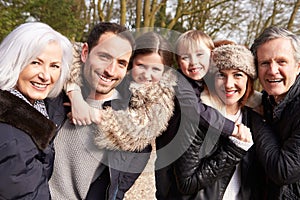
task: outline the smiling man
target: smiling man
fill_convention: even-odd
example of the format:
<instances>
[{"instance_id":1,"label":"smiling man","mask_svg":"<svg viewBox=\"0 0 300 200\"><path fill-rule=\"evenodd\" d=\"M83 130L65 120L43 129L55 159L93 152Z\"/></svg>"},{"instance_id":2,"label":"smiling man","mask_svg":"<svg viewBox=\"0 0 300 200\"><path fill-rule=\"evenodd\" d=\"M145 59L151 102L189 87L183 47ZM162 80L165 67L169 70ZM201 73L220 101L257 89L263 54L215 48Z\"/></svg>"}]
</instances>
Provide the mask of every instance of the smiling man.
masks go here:
<instances>
[{"instance_id":1,"label":"smiling man","mask_svg":"<svg viewBox=\"0 0 300 200\"><path fill-rule=\"evenodd\" d=\"M265 30L254 42L251 49L255 57L255 61L258 71L258 75L260 82L264 88L262 101L263 105L263 115L271 126L274 132L267 132L260 135L254 136L254 142L256 145L257 152L268 176L268 184L266 188L267 199L300 199L300 161L299 157L300 153L300 97L300 80L299 76L300 68L300 40L296 35L285 29L276 27L270 27Z\"/></svg>"},{"instance_id":2,"label":"smiling man","mask_svg":"<svg viewBox=\"0 0 300 200\"><path fill-rule=\"evenodd\" d=\"M128 65L132 50L132 47L129 41L120 37L112 32L105 32L100 38L98 44L94 47L89 49L89 45L85 43L82 48L82 52L81 59L85 64L83 69L84 77L88 84L90 88L89 98L93 98L99 100L107 99L112 96L115 91L116 86L121 82L126 74Z\"/></svg>"},{"instance_id":3,"label":"smiling man","mask_svg":"<svg viewBox=\"0 0 300 200\"><path fill-rule=\"evenodd\" d=\"M94 143L95 128L93 125L83 126L77 126L66 120L54 142L55 149L57 153L55 158L53 174L49 183L50 187L51 195L53 199L83 199L87 200L102 199L122 199L125 193L133 184L139 173L127 173L129 168L133 166L141 166L142 169L146 163L140 155L137 159L135 154L131 155L125 152L113 151L105 151L98 148ZM108 23L104 22L96 25L91 32L86 43L83 44L79 54L80 62L76 56L74 60L80 63L79 68L83 73L81 78L78 72L78 78L83 80L81 88L87 103L92 107L96 109L103 109L102 106L107 101L124 99L123 92L116 89L125 76L134 45L134 40L132 36L124 27L114 23ZM116 162L118 169L110 164ZM74 92L82 91L72 88Z\"/></svg>"}]
</instances>

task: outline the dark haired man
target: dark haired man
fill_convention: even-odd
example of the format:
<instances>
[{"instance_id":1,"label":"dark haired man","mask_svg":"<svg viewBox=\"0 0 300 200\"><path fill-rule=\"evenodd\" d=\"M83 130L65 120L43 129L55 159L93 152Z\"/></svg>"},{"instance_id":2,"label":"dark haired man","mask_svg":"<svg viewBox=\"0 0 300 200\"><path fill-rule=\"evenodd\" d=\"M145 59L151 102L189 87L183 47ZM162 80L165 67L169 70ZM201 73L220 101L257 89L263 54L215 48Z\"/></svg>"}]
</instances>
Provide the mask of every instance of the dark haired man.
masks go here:
<instances>
[{"instance_id":1,"label":"dark haired man","mask_svg":"<svg viewBox=\"0 0 300 200\"><path fill-rule=\"evenodd\" d=\"M91 122L80 122L73 119L73 124L68 121L65 122L54 142L56 154L53 173L50 184L51 195L53 199L122 199L125 193L131 186L140 173L149 157L137 156L126 152L112 151L98 149L93 140L94 136L94 129L93 125L83 126L75 126L74 124L85 125ZM78 70L82 70L82 77L76 77L73 73L72 78L83 78L82 89L86 101L92 108L101 109L104 102L116 99L121 99L122 94L115 89L126 75L128 65L132 52L134 44L134 40L130 33L122 26L114 23L103 22L96 25L89 35L86 43L84 43L79 54L82 65ZM139 167L141 164L141 170L134 167ZM76 87L70 90L76 91ZM140 162L141 159L145 159Z\"/></svg>"}]
</instances>

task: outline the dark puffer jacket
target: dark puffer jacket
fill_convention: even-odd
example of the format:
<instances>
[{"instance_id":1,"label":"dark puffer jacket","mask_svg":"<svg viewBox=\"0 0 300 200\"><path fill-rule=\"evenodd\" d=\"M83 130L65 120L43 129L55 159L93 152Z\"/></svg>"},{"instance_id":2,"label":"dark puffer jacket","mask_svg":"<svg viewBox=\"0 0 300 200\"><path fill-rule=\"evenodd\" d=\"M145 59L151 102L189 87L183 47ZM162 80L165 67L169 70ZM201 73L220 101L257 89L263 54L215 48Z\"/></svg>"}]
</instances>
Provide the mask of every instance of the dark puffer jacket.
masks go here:
<instances>
[{"instance_id":1,"label":"dark puffer jacket","mask_svg":"<svg viewBox=\"0 0 300 200\"><path fill-rule=\"evenodd\" d=\"M263 199L264 173L262 168L256 158L254 146L251 147L247 152L235 145L226 137L220 135L218 142L212 150L211 154L201 159L199 157L203 139L201 136L197 135L197 136L188 150L179 160L176 164L176 170L178 185L182 193L187 194L181 199L210 200L218 200L223 198L226 188L229 183L238 163L240 163L241 169L241 188L238 195L242 200L253 199ZM243 118L243 124L247 125L252 132L261 131L263 130L264 123L261 117L256 113L247 107L242 108ZM218 135L218 132L211 131L206 134L214 134ZM258 129L255 127L261 127Z\"/></svg>"},{"instance_id":2,"label":"dark puffer jacket","mask_svg":"<svg viewBox=\"0 0 300 200\"><path fill-rule=\"evenodd\" d=\"M298 76L297 80L290 89L282 102L276 106L272 98L265 93L263 95L264 114L267 120L271 125L275 133L268 132L260 134L255 137L255 142L257 145L257 151L261 162L262 162L269 177L267 189L268 193L268 199L300 199L300 111L300 77Z\"/></svg>"},{"instance_id":3,"label":"dark puffer jacket","mask_svg":"<svg viewBox=\"0 0 300 200\"><path fill-rule=\"evenodd\" d=\"M166 131L156 140L157 148L156 173L155 172L157 189L156 198L159 200L166 200L185 199L185 196L180 193L177 187L174 172L174 165L176 161L189 147L195 137L200 137L201 141L202 141L207 130L213 131L226 137L232 133L234 128L234 122L228 120L224 117L215 109L202 103L200 99L200 95L203 89L201 83L187 78L182 73L178 73L177 78L178 82L175 88L176 94L176 99L179 103L179 107L175 107L175 112ZM211 144L215 144L218 138L214 137L206 137L201 148L201 157L208 154L211 150ZM197 130L204 130L199 132L199 135L196 135Z\"/></svg>"},{"instance_id":4,"label":"dark puffer jacket","mask_svg":"<svg viewBox=\"0 0 300 200\"><path fill-rule=\"evenodd\" d=\"M50 199L50 194L48 185L48 181L52 173L53 162L54 158L54 152L52 140L56 132L56 128L55 124L44 116L34 108L24 101L9 92L0 90L0 181L0 199ZM64 120L64 111L60 112L55 105L48 104L51 108L51 116L56 116L57 118L55 122L58 126Z\"/></svg>"}]
</instances>

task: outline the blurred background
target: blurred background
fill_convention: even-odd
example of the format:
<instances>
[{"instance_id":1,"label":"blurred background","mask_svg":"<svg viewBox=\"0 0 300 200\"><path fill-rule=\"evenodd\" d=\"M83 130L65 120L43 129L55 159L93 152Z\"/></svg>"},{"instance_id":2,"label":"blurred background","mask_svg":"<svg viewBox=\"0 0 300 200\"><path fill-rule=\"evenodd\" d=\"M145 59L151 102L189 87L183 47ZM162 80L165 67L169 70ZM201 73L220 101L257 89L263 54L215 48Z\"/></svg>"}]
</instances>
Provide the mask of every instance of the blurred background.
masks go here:
<instances>
[{"instance_id":1,"label":"blurred background","mask_svg":"<svg viewBox=\"0 0 300 200\"><path fill-rule=\"evenodd\" d=\"M191 29L199 29L211 36L213 40L226 39L245 45L249 47L264 28L274 25L286 28L299 35L300 35L300 0L196 0L95 0L0 0L0 41L13 29L18 25L27 21L40 21L48 24L58 31L67 36L70 40L80 42L85 40L87 34L93 25L101 21L105 21L116 22L126 26L130 30L145 30L145 27L150 30L155 27L182 32ZM260 90L259 85L255 87Z\"/></svg>"}]
</instances>

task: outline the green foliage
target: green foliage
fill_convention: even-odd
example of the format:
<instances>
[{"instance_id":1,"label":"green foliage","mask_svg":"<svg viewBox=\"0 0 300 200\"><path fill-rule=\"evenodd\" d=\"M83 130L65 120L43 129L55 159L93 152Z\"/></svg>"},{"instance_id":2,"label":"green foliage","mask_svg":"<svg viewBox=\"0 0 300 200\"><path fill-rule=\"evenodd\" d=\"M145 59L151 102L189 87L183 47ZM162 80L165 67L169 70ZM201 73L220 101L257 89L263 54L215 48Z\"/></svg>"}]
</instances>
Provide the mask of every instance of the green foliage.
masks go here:
<instances>
[{"instance_id":1,"label":"green foliage","mask_svg":"<svg viewBox=\"0 0 300 200\"><path fill-rule=\"evenodd\" d=\"M82 41L86 24L88 23L85 15L86 9L84 0L33 0L19 1L13 0L15 1L1 1L0 19L0 36L1 40L14 28L18 25L25 22L30 20L39 21L46 23L72 40L78 41Z\"/></svg>"},{"instance_id":2,"label":"green foliage","mask_svg":"<svg viewBox=\"0 0 300 200\"><path fill-rule=\"evenodd\" d=\"M24 22L25 22L26 18L27 18L24 12L23 8L27 1L17 1L17 0L12 3L9 2L11 1L0 1L0 41L2 41L5 36L9 33L18 25Z\"/></svg>"},{"instance_id":3,"label":"green foliage","mask_svg":"<svg viewBox=\"0 0 300 200\"><path fill-rule=\"evenodd\" d=\"M65 35L72 40L80 41L83 33L86 22L81 16L81 14L85 9L84 7L82 12L80 5L78 6L79 1L71 0L31 0L31 3L27 5L27 10L31 10L30 11L31 16L40 21L48 24L58 31Z\"/></svg>"}]
</instances>

